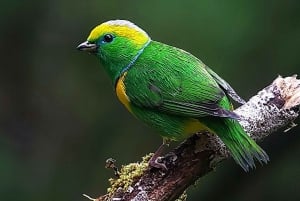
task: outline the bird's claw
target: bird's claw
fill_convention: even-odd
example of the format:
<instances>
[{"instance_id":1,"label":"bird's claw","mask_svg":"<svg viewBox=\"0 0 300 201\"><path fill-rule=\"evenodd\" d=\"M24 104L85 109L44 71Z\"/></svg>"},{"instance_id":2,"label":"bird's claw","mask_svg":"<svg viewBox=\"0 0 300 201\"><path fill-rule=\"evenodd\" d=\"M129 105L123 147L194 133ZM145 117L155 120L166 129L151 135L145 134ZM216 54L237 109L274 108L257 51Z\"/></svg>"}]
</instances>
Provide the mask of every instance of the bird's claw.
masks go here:
<instances>
[{"instance_id":1,"label":"bird's claw","mask_svg":"<svg viewBox=\"0 0 300 201\"><path fill-rule=\"evenodd\" d=\"M151 159L149 162L149 166L150 166L154 168L160 169L166 171L168 171L168 169L164 163L162 161L162 157L158 157L154 159Z\"/></svg>"}]
</instances>

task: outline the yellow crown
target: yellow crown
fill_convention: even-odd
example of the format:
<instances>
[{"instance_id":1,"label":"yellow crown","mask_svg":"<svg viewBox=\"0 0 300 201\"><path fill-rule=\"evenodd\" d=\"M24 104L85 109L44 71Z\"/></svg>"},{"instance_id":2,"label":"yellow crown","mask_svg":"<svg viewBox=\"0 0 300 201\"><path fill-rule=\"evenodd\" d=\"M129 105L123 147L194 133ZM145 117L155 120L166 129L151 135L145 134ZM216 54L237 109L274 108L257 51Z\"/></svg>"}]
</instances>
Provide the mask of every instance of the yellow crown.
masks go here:
<instances>
[{"instance_id":1,"label":"yellow crown","mask_svg":"<svg viewBox=\"0 0 300 201\"><path fill-rule=\"evenodd\" d=\"M91 32L87 40L90 41L96 41L101 36L105 34L110 34L108 33L114 34L118 36L124 37L134 41L134 43L138 45L142 45L146 43L150 38L146 32L131 22L130 22L126 20L112 20L103 23L95 27Z\"/></svg>"}]
</instances>

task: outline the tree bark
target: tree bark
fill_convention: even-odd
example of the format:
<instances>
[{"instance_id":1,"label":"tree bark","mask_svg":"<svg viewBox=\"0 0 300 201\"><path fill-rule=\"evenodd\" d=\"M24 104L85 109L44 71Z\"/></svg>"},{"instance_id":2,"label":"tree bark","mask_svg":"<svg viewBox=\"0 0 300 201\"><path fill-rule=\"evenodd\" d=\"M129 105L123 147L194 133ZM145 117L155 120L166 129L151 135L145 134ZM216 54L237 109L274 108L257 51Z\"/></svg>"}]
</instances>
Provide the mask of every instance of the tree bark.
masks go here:
<instances>
[{"instance_id":1,"label":"tree bark","mask_svg":"<svg viewBox=\"0 0 300 201\"><path fill-rule=\"evenodd\" d=\"M168 170L164 171L153 168L147 167L139 177L134 179L127 189L118 188L115 192L105 195L93 200L97 201L104 200L122 200L145 201L150 200L169 201L177 199L188 187L196 182L200 178L214 169L218 163L225 159L230 157L229 152L221 140L216 135L207 132L196 134L186 140L173 150L162 157L162 162L166 164ZM262 90L256 95L251 98L248 102L234 111L241 117L240 123L248 134L256 141L263 139L273 132L281 128L288 127L286 131L295 126L293 122L299 115L300 103L300 80L295 76L283 78L279 76L273 83Z\"/></svg>"}]
</instances>

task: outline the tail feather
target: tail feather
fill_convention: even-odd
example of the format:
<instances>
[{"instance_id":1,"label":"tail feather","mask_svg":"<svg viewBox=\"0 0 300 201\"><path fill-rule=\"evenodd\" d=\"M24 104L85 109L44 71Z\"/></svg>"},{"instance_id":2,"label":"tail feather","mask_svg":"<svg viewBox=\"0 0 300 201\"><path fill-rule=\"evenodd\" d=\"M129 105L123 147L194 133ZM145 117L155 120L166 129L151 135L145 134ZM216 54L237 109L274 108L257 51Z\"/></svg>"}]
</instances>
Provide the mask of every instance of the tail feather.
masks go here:
<instances>
[{"instance_id":1,"label":"tail feather","mask_svg":"<svg viewBox=\"0 0 300 201\"><path fill-rule=\"evenodd\" d=\"M206 125L217 134L224 143L229 150L233 158L236 162L238 164L247 172L251 169L256 168L254 159L258 160L260 164L267 163L269 160L269 158L265 151L259 146L256 143L253 139L251 139L236 120L228 118L216 118L212 117L214 118L209 120L208 121L204 120Z\"/></svg>"}]
</instances>

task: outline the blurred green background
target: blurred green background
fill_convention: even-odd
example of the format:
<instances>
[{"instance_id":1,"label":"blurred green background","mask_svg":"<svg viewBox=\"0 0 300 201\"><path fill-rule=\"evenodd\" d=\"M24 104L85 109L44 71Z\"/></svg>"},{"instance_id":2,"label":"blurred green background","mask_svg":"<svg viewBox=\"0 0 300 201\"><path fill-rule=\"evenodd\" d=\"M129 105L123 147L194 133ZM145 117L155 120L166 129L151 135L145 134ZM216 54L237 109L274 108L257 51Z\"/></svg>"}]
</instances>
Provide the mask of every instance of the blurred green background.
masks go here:
<instances>
[{"instance_id":1,"label":"blurred green background","mask_svg":"<svg viewBox=\"0 0 300 201\"><path fill-rule=\"evenodd\" d=\"M161 139L157 134L130 115L116 99L110 82L96 58L76 50L76 46L85 40L90 30L97 24L112 19L126 19L131 20L148 32L153 39L182 48L192 53L212 68L232 85L241 96L247 99L266 86L279 74L285 76L299 73L300 65L300 2L296 0L254 0L250 1L242 0L214 1L210 0L192 1L167 0L137 1L111 1L89 0L81 1L51 0L6 1L2 0L0 9L1 13L0 24L1 63L0 78L0 199L8 201L69 200L87 200L80 195L85 193L95 197L106 192L108 185L107 179L113 176L113 172L104 168L105 160L110 157L116 158L119 165L138 160L147 153L154 151L161 144ZM239 201L300 200L299 182L300 178L300 139L299 126L286 133L278 131L261 143L271 158L270 163L247 174L231 160L223 162L215 171L206 176L195 186L190 188L188 200L223 201Z\"/></svg>"}]
</instances>

